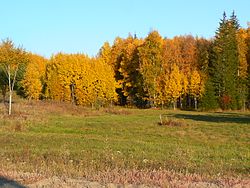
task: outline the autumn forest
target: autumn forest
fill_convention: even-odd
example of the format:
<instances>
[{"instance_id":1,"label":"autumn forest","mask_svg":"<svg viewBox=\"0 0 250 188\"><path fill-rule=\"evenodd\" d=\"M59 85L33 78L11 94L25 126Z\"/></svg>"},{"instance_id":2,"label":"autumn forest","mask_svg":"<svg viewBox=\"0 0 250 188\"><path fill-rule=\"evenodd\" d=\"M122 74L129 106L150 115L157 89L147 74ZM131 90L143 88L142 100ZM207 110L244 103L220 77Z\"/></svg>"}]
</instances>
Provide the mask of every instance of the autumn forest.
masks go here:
<instances>
[{"instance_id":1,"label":"autumn forest","mask_svg":"<svg viewBox=\"0 0 250 188\"><path fill-rule=\"evenodd\" d=\"M152 187L250 187L250 145L250 22L244 29L233 11L229 16L219 10L219 21L217 9L214 13L210 9L219 3L210 3L185 2L191 8L210 11L209 16L216 16L214 29L203 16L208 16L205 12L201 14L194 13L211 31L212 38L206 38L192 34L173 36L171 32L173 27L182 33L181 27L198 31L199 27L206 31L195 19L189 19L194 24L180 22L173 18L174 26L166 20L170 7L179 7L179 2L174 6L169 2L161 1L153 2L136 1L138 6L132 6L130 2L102 1L43 1L39 3L14 3L8 1L12 8L18 8L12 20L8 17L7 29L15 40L4 37L0 44L0 187ZM159 31L153 29L141 37L139 33L127 34L128 25L122 22L125 28L114 24L115 19L99 25L107 16L97 21L93 18L84 16L96 14L96 19L104 12L123 12L115 16L121 21L124 15L130 22L127 9L123 11L125 4L133 10L148 8L142 11L141 17L148 26L152 23L146 19L154 14L152 6L159 7L165 3L164 12L152 18L153 24L163 25ZM35 22L43 21L42 25L33 25L32 20L23 20L24 16L16 17L26 9L28 19L34 16ZM94 47L97 54L91 56L84 52L74 53L77 48L88 50ZM124 37L116 37L113 42L103 42L110 37L112 38L118 34L104 32L111 28ZM245 3L240 2L245 11L241 14L249 18ZM23 24L19 31L10 26L18 23ZM185 12L178 11L173 16L185 17ZM159 34L166 29L171 37ZM185 6L182 1L182 7L189 12L193 10ZM94 24L102 28L94 33ZM18 37L26 45L16 44ZM47 57L41 56L43 47L47 53ZM63 49L73 53L59 52L55 49ZM85 29L92 31L94 35L89 35ZM6 8L8 15L13 12ZM97 41L94 37L101 33ZM54 49L56 54L49 55ZM163 22L157 20L160 15ZM29 26L34 27L33 34ZM79 22L83 23L81 31ZM66 30L64 35L62 27ZM119 6L115 11L111 10ZM222 8L226 7L224 2Z\"/></svg>"},{"instance_id":2,"label":"autumn forest","mask_svg":"<svg viewBox=\"0 0 250 188\"><path fill-rule=\"evenodd\" d=\"M244 110L250 107L250 27L245 29L240 27L236 16L233 12L228 18L224 12L214 38L208 39L197 37L191 35L177 36L173 38L165 38L155 30L151 31L146 38L138 38L136 34L123 38L117 37L112 44L105 42L96 57L90 57L84 54L70 54L58 53L47 59L39 55L27 52L22 48L17 46L9 39L3 40L0 46L0 87L4 100L11 99L14 90L19 95L26 98L36 100L48 100L63 101L79 105L89 106L97 108L110 105L133 106L141 108L147 108L151 107L196 110L211 110L215 109L230 110Z\"/></svg>"}]
</instances>

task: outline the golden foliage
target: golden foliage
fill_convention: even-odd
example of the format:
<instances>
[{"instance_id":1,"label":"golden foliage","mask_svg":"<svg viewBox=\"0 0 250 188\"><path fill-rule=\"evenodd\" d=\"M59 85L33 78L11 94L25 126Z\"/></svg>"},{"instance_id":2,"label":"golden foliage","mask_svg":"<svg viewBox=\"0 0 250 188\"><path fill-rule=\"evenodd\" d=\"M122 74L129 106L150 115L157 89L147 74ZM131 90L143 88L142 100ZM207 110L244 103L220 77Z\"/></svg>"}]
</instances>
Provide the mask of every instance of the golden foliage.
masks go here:
<instances>
[{"instance_id":1,"label":"golden foliage","mask_svg":"<svg viewBox=\"0 0 250 188\"><path fill-rule=\"evenodd\" d=\"M153 105L156 101L157 93L157 79L160 74L161 74L163 62L163 40L159 33L156 31L152 31L146 38L143 44L138 48L139 54L139 58L140 66L139 70L142 75L145 87L145 91L147 92L149 96L148 100L153 102Z\"/></svg>"},{"instance_id":2,"label":"golden foliage","mask_svg":"<svg viewBox=\"0 0 250 188\"><path fill-rule=\"evenodd\" d=\"M47 72L47 93L48 97L56 100L65 101L70 101L75 103L79 105L104 105L116 101L116 92L115 94L116 84L112 68L107 64L105 63L105 59L100 58L98 59L92 59L85 55L81 54L69 55L60 53L53 57L50 61Z\"/></svg>"},{"instance_id":3,"label":"golden foliage","mask_svg":"<svg viewBox=\"0 0 250 188\"><path fill-rule=\"evenodd\" d=\"M247 77L248 64L247 63L247 51L248 49L246 41L247 39L247 30L243 29L240 29L237 33L238 50L239 58L239 74L240 78L246 79Z\"/></svg>"},{"instance_id":4,"label":"golden foliage","mask_svg":"<svg viewBox=\"0 0 250 188\"><path fill-rule=\"evenodd\" d=\"M195 97L197 97L201 96L204 90L204 85L200 75L198 71L197 70L193 70L191 73L189 88L189 93Z\"/></svg>"},{"instance_id":5,"label":"golden foliage","mask_svg":"<svg viewBox=\"0 0 250 188\"><path fill-rule=\"evenodd\" d=\"M22 85L24 89L26 96L30 99L35 99L35 100L39 99L42 95L42 91L44 83L47 60L44 58L40 56L32 54L28 54L28 63L24 77L22 81Z\"/></svg>"},{"instance_id":6,"label":"golden foliage","mask_svg":"<svg viewBox=\"0 0 250 188\"><path fill-rule=\"evenodd\" d=\"M182 86L182 74L180 72L179 67L175 64L173 64L173 65L170 72L169 76L168 81L165 86L165 89L167 97L169 98L171 102L175 102L178 97L180 97L183 89Z\"/></svg>"}]
</instances>

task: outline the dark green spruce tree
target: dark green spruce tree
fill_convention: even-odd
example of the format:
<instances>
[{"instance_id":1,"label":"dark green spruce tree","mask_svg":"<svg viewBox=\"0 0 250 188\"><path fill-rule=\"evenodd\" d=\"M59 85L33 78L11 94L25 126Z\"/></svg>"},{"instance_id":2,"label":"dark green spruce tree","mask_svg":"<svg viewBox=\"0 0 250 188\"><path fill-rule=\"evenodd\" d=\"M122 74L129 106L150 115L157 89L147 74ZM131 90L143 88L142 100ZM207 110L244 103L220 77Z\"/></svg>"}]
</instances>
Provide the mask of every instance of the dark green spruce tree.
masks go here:
<instances>
[{"instance_id":1,"label":"dark green spruce tree","mask_svg":"<svg viewBox=\"0 0 250 188\"><path fill-rule=\"evenodd\" d=\"M197 61L198 67L202 74L202 79L205 80L205 84L204 93L202 97L201 96L200 105L201 109L206 111L209 110L214 110L219 108L217 99L215 93L214 87L210 77L209 72L211 61L210 62L211 57L210 57L212 53L211 54L212 46L212 41L201 38L197 38L196 46L197 50Z\"/></svg>"},{"instance_id":2,"label":"dark green spruce tree","mask_svg":"<svg viewBox=\"0 0 250 188\"><path fill-rule=\"evenodd\" d=\"M214 110L219 108L218 103L215 92L213 84L210 79L208 79L205 84L205 90L204 94L201 99L201 106L202 110L206 111L209 110Z\"/></svg>"},{"instance_id":3,"label":"dark green spruce tree","mask_svg":"<svg viewBox=\"0 0 250 188\"><path fill-rule=\"evenodd\" d=\"M238 105L239 95L237 90L238 80L238 75L239 61L236 34L239 28L238 21L233 11L231 18L227 19L225 11L216 34L212 51L212 55L210 71L211 79L213 83L215 89L215 93L221 108L224 109L237 109Z\"/></svg>"}]
</instances>

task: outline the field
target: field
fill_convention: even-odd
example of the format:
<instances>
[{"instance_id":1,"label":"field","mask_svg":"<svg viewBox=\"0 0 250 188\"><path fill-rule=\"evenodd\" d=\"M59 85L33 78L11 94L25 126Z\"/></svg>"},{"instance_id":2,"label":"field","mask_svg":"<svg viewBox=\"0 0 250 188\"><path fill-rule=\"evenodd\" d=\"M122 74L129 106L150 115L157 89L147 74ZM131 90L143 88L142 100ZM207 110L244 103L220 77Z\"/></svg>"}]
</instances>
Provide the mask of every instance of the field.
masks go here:
<instances>
[{"instance_id":1,"label":"field","mask_svg":"<svg viewBox=\"0 0 250 188\"><path fill-rule=\"evenodd\" d=\"M13 115L8 117L5 112L5 107L1 103L0 114L0 174L11 177L12 172L36 174L36 178L56 176L74 178L83 178L91 181L119 183L144 184L161 186L174 185L179 182L196 181L211 182L217 185L224 185L231 186L239 183L249 185L250 161L250 112L207 112L177 111L154 109L137 109L114 107L97 109L78 107L63 103L19 101L13 104ZM163 125L159 125L161 114Z\"/></svg>"}]
</instances>

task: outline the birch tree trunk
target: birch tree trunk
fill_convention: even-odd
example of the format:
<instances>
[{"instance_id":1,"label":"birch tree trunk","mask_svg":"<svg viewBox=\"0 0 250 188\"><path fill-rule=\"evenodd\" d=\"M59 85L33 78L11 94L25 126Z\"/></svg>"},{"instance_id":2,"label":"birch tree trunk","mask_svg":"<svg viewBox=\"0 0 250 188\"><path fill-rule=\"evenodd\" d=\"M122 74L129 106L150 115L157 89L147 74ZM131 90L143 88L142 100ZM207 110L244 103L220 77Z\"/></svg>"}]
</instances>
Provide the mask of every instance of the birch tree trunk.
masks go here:
<instances>
[{"instance_id":1,"label":"birch tree trunk","mask_svg":"<svg viewBox=\"0 0 250 188\"><path fill-rule=\"evenodd\" d=\"M12 105L12 91L11 76L11 68L9 64L7 67L8 84L9 86L9 104L8 115L11 115Z\"/></svg>"},{"instance_id":2,"label":"birch tree trunk","mask_svg":"<svg viewBox=\"0 0 250 188\"><path fill-rule=\"evenodd\" d=\"M12 109L12 91L10 91L9 94L9 104L8 115L11 115Z\"/></svg>"},{"instance_id":3,"label":"birch tree trunk","mask_svg":"<svg viewBox=\"0 0 250 188\"><path fill-rule=\"evenodd\" d=\"M177 102L173 101L173 107L175 111L176 109L176 103Z\"/></svg>"},{"instance_id":4,"label":"birch tree trunk","mask_svg":"<svg viewBox=\"0 0 250 188\"><path fill-rule=\"evenodd\" d=\"M197 110L197 98L195 96L194 98L195 110Z\"/></svg>"},{"instance_id":5,"label":"birch tree trunk","mask_svg":"<svg viewBox=\"0 0 250 188\"><path fill-rule=\"evenodd\" d=\"M9 104L8 115L11 115L12 111L12 100L13 92L15 84L17 74L19 67L19 65L17 65L15 70L14 73L13 80L11 80L11 65L8 65L7 67L7 71L9 86Z\"/></svg>"}]
</instances>

